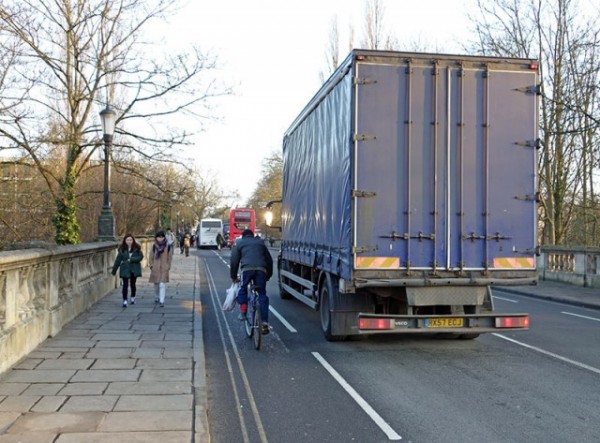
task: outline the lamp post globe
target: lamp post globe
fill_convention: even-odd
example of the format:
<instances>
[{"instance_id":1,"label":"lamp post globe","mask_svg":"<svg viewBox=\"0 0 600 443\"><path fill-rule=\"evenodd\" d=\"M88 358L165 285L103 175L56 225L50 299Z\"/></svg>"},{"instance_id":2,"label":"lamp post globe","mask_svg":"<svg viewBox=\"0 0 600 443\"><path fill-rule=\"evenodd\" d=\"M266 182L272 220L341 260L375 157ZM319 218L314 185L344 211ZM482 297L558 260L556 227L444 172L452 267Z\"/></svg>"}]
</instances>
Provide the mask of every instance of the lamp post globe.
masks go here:
<instances>
[{"instance_id":1,"label":"lamp post globe","mask_svg":"<svg viewBox=\"0 0 600 443\"><path fill-rule=\"evenodd\" d=\"M112 141L115 129L116 117L116 112L107 105L105 109L100 112L100 116L103 130L104 152L104 175L103 206L98 221L98 241L112 241L116 240L116 235L115 220L112 211L110 196L110 167L111 149Z\"/></svg>"}]
</instances>

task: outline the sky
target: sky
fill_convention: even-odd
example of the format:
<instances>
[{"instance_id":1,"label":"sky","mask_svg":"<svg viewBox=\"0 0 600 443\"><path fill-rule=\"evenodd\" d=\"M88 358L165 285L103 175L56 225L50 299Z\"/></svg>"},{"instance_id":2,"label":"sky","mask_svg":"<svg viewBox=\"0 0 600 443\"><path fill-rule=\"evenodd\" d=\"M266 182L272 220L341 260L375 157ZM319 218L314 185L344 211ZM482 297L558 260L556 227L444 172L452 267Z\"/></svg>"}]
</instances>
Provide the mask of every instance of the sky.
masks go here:
<instances>
[{"instance_id":1,"label":"sky","mask_svg":"<svg viewBox=\"0 0 600 443\"><path fill-rule=\"evenodd\" d=\"M349 51L349 27L354 27L355 48L359 48L359 40L364 34L365 0L191 0L180 12L170 19L170 36L176 44L194 43L218 58L220 67L218 74L220 80L233 87L235 93L219 101L215 111L221 120L208 123L203 132L194 138L195 146L189 150L190 155L203 171L214 176L223 190L239 193L241 199L228 202L233 206L242 206L252 193L261 175L263 160L274 152L280 152L284 132L321 86L320 73L327 71L326 50L333 21L337 20L340 35L341 61ZM475 0L384 0L385 15L384 28L401 42L425 42L434 52L463 53L459 42L467 37L469 26L466 14L466 5L473 7Z\"/></svg>"}]
</instances>

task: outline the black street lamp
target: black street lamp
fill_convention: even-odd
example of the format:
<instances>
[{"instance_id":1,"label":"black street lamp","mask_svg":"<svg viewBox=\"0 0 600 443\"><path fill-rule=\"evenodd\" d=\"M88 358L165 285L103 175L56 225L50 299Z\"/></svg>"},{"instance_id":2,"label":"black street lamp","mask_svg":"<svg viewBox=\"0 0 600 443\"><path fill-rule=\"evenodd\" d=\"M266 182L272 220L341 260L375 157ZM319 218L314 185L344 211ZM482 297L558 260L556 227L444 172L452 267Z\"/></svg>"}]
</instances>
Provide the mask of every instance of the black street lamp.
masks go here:
<instances>
[{"instance_id":1,"label":"black street lamp","mask_svg":"<svg viewBox=\"0 0 600 443\"><path fill-rule=\"evenodd\" d=\"M104 172L103 206L98 221L98 241L112 241L116 240L115 220L112 211L110 199L110 160L111 146L115 128L116 116L116 112L108 106L100 113L103 130L103 139L105 147Z\"/></svg>"}]
</instances>

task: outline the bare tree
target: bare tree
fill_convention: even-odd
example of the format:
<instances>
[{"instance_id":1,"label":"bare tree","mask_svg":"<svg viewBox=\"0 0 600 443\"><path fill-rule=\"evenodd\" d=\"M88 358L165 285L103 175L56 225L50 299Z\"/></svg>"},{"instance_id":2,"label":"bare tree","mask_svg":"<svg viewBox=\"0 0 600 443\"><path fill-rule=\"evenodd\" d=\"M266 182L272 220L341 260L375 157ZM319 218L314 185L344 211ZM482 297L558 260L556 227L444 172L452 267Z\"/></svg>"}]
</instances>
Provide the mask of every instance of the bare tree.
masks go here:
<instances>
[{"instance_id":1,"label":"bare tree","mask_svg":"<svg viewBox=\"0 0 600 443\"><path fill-rule=\"evenodd\" d=\"M264 221L265 205L271 201L281 199L282 195L283 171L283 160L280 153L274 152L263 160L263 167L262 176L248 202L247 203L249 207L255 208L257 215L257 228L259 226L267 232L268 229ZM274 221L273 225L281 226L281 205L274 205L273 209Z\"/></svg>"},{"instance_id":2,"label":"bare tree","mask_svg":"<svg viewBox=\"0 0 600 443\"><path fill-rule=\"evenodd\" d=\"M361 44L364 49L384 49L384 30L383 25L385 10L382 0L367 0L365 6L365 22L364 35Z\"/></svg>"},{"instance_id":3,"label":"bare tree","mask_svg":"<svg viewBox=\"0 0 600 443\"><path fill-rule=\"evenodd\" d=\"M240 196L236 193L231 194L222 189L218 183L216 176L213 174L200 174L198 171L197 175L198 179L195 181L196 185L192 197L189 202L191 207L192 213L197 220L207 217L212 216L216 217L223 212L223 204L225 200L236 200Z\"/></svg>"},{"instance_id":4,"label":"bare tree","mask_svg":"<svg viewBox=\"0 0 600 443\"><path fill-rule=\"evenodd\" d=\"M4 47L16 48L3 75L13 81L0 89L0 150L16 152L35 168L44 180L56 206L54 221L56 229L55 241L60 244L77 243L81 237L77 215L77 182L84 172L99 164L93 161L102 145L97 113L108 103L118 111L115 153L157 162L173 162L173 151L189 142L192 125L201 130L203 120L212 118L211 99L219 95L229 93L228 88L216 83L212 73L216 60L193 47L177 54L172 49L160 52L160 46L145 40L150 34L149 27L176 9L179 0L52 0L42 3L35 0L0 0L0 39ZM175 126L169 117L176 116L195 119L187 127ZM45 160L50 153L57 154L62 164L50 168Z\"/></svg>"},{"instance_id":5,"label":"bare tree","mask_svg":"<svg viewBox=\"0 0 600 443\"><path fill-rule=\"evenodd\" d=\"M536 0L478 0L479 15L473 18L478 39L472 50L489 55L540 58L541 95L540 120L541 149L539 159L539 181L541 196L541 243L546 244L564 244L574 237L570 234L575 227L575 219L582 214L581 206L587 207L591 204L597 205L597 198L593 193L594 173L598 167L598 117L598 85L600 69L596 55L599 45L597 26L598 17L582 13L576 0L556 0L543 2ZM583 242L588 243L598 240L587 237Z\"/></svg>"},{"instance_id":6,"label":"bare tree","mask_svg":"<svg viewBox=\"0 0 600 443\"><path fill-rule=\"evenodd\" d=\"M339 47L339 42L340 38L339 33L337 15L331 21L331 27L329 33L329 38L327 43L325 56L326 60L326 70L320 72L320 79L322 83L336 70L339 65L340 60Z\"/></svg>"},{"instance_id":7,"label":"bare tree","mask_svg":"<svg viewBox=\"0 0 600 443\"><path fill-rule=\"evenodd\" d=\"M365 0L365 10L364 33L360 43L361 49L371 49L398 50L399 46L398 39L391 33L386 30L384 21L385 11L384 0ZM322 83L335 71L341 62L340 55L340 42L341 40L338 25L337 15L332 21L325 53L326 63L326 69L318 74ZM351 51L355 46L355 32L353 26L349 24L347 46L347 52Z\"/></svg>"}]
</instances>

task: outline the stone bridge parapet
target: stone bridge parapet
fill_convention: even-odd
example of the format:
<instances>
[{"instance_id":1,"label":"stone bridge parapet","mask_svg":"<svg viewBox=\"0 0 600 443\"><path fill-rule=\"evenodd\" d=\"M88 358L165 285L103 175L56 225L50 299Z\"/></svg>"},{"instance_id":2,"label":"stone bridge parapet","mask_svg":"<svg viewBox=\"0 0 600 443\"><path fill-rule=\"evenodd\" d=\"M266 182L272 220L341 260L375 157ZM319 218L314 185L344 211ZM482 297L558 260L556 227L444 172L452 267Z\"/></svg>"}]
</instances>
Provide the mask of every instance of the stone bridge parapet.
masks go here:
<instances>
[{"instance_id":1,"label":"stone bridge parapet","mask_svg":"<svg viewBox=\"0 0 600 443\"><path fill-rule=\"evenodd\" d=\"M540 279L562 282L584 287L593 287L600 288L600 248L574 247L546 246L542 246L540 255L537 261L537 266Z\"/></svg>"},{"instance_id":2,"label":"stone bridge parapet","mask_svg":"<svg viewBox=\"0 0 600 443\"><path fill-rule=\"evenodd\" d=\"M101 242L64 246L53 246L47 249L37 248L0 252L0 374L27 355L48 337L55 336L64 326L107 294L116 288L118 280L110 272L116 253L116 242Z\"/></svg>"}]
</instances>

